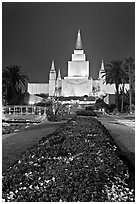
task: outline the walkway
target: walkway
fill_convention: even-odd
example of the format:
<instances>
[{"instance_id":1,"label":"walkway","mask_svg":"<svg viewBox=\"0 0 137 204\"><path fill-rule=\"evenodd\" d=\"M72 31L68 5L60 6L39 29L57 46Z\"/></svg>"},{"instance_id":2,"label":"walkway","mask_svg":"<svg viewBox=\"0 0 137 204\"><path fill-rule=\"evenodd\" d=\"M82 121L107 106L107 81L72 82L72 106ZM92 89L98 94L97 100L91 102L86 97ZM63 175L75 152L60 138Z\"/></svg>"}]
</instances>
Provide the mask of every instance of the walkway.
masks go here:
<instances>
[{"instance_id":1,"label":"walkway","mask_svg":"<svg viewBox=\"0 0 137 204\"><path fill-rule=\"evenodd\" d=\"M135 123L133 118L129 118L121 116L106 116L106 115L98 118L98 119L106 128L109 132L110 134L113 138L118 146L122 151L122 155L127 157L128 161L132 163L130 164L133 166L135 166Z\"/></svg>"},{"instance_id":2,"label":"walkway","mask_svg":"<svg viewBox=\"0 0 137 204\"><path fill-rule=\"evenodd\" d=\"M11 166L20 158L22 154L38 142L42 137L46 137L48 135L52 133L62 125L65 121L59 122L48 122L46 119L43 123L35 125L31 125L29 128L25 129L20 132L8 134L9 135L4 135L2 141L2 169L3 171L7 169L7 168Z\"/></svg>"}]
</instances>

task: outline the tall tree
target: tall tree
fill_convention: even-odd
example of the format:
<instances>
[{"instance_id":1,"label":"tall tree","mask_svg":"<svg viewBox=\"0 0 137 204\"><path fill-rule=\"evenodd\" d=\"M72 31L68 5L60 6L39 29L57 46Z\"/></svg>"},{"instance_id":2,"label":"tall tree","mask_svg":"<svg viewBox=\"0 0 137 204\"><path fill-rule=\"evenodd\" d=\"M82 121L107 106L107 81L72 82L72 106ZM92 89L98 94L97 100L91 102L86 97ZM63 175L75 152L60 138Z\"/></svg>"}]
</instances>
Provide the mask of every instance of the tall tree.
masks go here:
<instances>
[{"instance_id":1,"label":"tall tree","mask_svg":"<svg viewBox=\"0 0 137 204\"><path fill-rule=\"evenodd\" d=\"M20 66L14 65L13 66L9 65L11 66L6 66L3 71L2 76L2 82L3 92L4 90L3 96L5 96L5 99L6 103L15 104L17 103L17 99L19 95L25 91L26 91L26 87L28 78L28 76L23 73L20 68Z\"/></svg>"},{"instance_id":2,"label":"tall tree","mask_svg":"<svg viewBox=\"0 0 137 204\"><path fill-rule=\"evenodd\" d=\"M123 73L121 77L122 86L120 91L121 91L122 98L121 103L121 112L123 112L124 108L124 103L125 89L125 84L128 83L129 79L128 73L127 66L124 65L126 64L123 64L122 69L123 69Z\"/></svg>"},{"instance_id":3,"label":"tall tree","mask_svg":"<svg viewBox=\"0 0 137 204\"><path fill-rule=\"evenodd\" d=\"M113 84L115 84L116 91L115 95L116 93L116 106L118 111L120 111L119 96L119 89L120 91L119 87L121 83L122 85L122 77L124 73L123 70L123 61L121 60L114 60L110 62L111 63L106 64L105 69L106 83Z\"/></svg>"},{"instance_id":4,"label":"tall tree","mask_svg":"<svg viewBox=\"0 0 137 204\"><path fill-rule=\"evenodd\" d=\"M131 57L127 58L125 60L125 67L126 65L128 69L129 81L129 96L130 110L130 114L132 114L132 84L134 69L135 68L134 59Z\"/></svg>"}]
</instances>

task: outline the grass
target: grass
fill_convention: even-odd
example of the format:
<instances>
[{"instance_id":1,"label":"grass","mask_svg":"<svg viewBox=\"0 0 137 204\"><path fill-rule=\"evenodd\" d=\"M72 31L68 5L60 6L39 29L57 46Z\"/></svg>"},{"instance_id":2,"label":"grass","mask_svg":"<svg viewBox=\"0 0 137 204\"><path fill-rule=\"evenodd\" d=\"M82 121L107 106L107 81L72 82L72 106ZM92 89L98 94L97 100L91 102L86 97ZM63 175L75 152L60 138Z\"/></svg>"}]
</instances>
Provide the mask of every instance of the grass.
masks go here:
<instances>
[{"instance_id":1,"label":"grass","mask_svg":"<svg viewBox=\"0 0 137 204\"><path fill-rule=\"evenodd\" d=\"M26 115L18 115L10 114L12 115L6 114L4 114L3 117L3 119L7 119L10 120L14 119L19 120L29 120L36 121L34 120L38 121L36 120L42 120L40 119L44 116L37 116L39 115L36 116L31 114L29 115L30 114Z\"/></svg>"},{"instance_id":2,"label":"grass","mask_svg":"<svg viewBox=\"0 0 137 204\"><path fill-rule=\"evenodd\" d=\"M14 164L21 156L26 150L31 148L33 145L37 144L40 139L44 136L46 136L45 137L53 132L60 127L62 123L42 123L44 124L34 125L30 126L29 128L16 133L12 133L8 135L3 136L2 145L2 171L6 170L6 169Z\"/></svg>"}]
</instances>

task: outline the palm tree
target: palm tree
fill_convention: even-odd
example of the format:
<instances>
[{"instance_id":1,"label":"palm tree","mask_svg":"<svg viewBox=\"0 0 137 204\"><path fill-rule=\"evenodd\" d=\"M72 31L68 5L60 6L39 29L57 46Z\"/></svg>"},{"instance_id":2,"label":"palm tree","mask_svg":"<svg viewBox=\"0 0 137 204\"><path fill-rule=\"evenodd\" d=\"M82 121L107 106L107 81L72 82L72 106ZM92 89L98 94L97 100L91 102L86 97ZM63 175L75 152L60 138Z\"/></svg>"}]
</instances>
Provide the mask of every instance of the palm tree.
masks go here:
<instances>
[{"instance_id":1,"label":"palm tree","mask_svg":"<svg viewBox=\"0 0 137 204\"><path fill-rule=\"evenodd\" d=\"M127 71L127 65L126 67L124 63L122 69L123 69L123 73L121 77L122 85L121 90L120 90L122 94L120 95L122 95L121 106L121 112L123 112L124 108L124 102L125 88L125 84L128 83L129 79Z\"/></svg>"},{"instance_id":2,"label":"palm tree","mask_svg":"<svg viewBox=\"0 0 137 204\"><path fill-rule=\"evenodd\" d=\"M134 63L134 59L131 57L127 58L125 60L125 67L126 65L128 69L129 81L129 98L130 100L129 99L130 107L130 114L132 114L132 77L133 75L132 74L135 67Z\"/></svg>"},{"instance_id":3,"label":"palm tree","mask_svg":"<svg viewBox=\"0 0 137 204\"><path fill-rule=\"evenodd\" d=\"M3 71L2 76L2 82L3 90L5 90L5 99L6 103L8 102L14 104L16 103L16 98L17 100L18 93L23 92L23 90L26 91L26 87L27 83L26 81L28 80L28 76L24 74L23 73L20 69L20 66L14 65L13 66L9 65L11 66L6 66ZM3 94L4 96L4 93Z\"/></svg>"},{"instance_id":4,"label":"palm tree","mask_svg":"<svg viewBox=\"0 0 137 204\"><path fill-rule=\"evenodd\" d=\"M119 104L119 87L121 83L122 85L122 77L124 73L122 66L123 68L123 61L121 60L114 60L104 66L106 67L105 72L106 72L104 76L101 77L107 76L106 77L106 83L113 84L115 84L116 92L116 105L118 112L120 107Z\"/></svg>"}]
</instances>

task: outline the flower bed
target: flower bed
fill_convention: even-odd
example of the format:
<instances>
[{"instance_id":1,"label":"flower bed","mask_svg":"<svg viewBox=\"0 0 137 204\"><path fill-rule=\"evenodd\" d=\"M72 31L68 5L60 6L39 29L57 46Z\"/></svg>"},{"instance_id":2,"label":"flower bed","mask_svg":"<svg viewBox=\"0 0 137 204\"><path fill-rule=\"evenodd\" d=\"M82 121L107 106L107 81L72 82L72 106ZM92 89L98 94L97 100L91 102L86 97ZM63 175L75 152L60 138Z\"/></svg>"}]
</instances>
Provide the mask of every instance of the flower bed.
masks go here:
<instances>
[{"instance_id":1,"label":"flower bed","mask_svg":"<svg viewBox=\"0 0 137 204\"><path fill-rule=\"evenodd\" d=\"M44 137L40 140L38 145L36 145L25 153L15 165L3 173L3 201L24 202L57 202L61 201L72 202L78 201L83 202L87 202L126 201L134 201L134 191L127 183L129 177L128 168L119 158L117 154L117 148L101 124L95 119L91 117L79 117L77 116L68 122L52 134L45 138Z\"/></svg>"},{"instance_id":2,"label":"flower bed","mask_svg":"<svg viewBox=\"0 0 137 204\"><path fill-rule=\"evenodd\" d=\"M8 134L15 132L16 132L23 129L28 127L29 126L29 122L28 124L24 123L11 123L13 124L8 123L4 123L3 125L2 123L2 133L3 135Z\"/></svg>"},{"instance_id":3,"label":"flower bed","mask_svg":"<svg viewBox=\"0 0 137 204\"><path fill-rule=\"evenodd\" d=\"M2 124L2 133L3 135L8 134L22 130L28 127L32 124L36 124L41 122L42 121L38 121L22 120L6 120L8 121L3 121Z\"/></svg>"}]
</instances>

